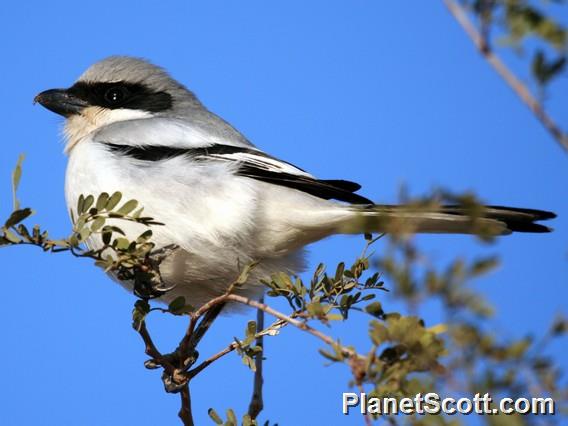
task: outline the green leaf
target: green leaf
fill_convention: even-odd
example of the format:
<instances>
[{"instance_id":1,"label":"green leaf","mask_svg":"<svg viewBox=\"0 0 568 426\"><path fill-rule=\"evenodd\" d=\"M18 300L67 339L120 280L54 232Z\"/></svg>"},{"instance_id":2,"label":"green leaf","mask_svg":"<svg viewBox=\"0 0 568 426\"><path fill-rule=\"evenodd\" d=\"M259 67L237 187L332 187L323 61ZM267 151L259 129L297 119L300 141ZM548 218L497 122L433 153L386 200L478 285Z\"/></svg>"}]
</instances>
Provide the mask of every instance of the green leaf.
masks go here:
<instances>
[{"instance_id":1,"label":"green leaf","mask_svg":"<svg viewBox=\"0 0 568 426\"><path fill-rule=\"evenodd\" d=\"M147 230L138 236L137 240L135 240L139 243L141 243L145 242L151 238L153 234L152 230L148 229L150 230Z\"/></svg>"},{"instance_id":2,"label":"green leaf","mask_svg":"<svg viewBox=\"0 0 568 426\"><path fill-rule=\"evenodd\" d=\"M68 242L65 240L51 240L51 243L56 247L67 248L70 246Z\"/></svg>"},{"instance_id":3,"label":"green leaf","mask_svg":"<svg viewBox=\"0 0 568 426\"><path fill-rule=\"evenodd\" d=\"M144 209L142 206L141 208L137 209L131 216L136 219L140 219L142 213Z\"/></svg>"},{"instance_id":4,"label":"green leaf","mask_svg":"<svg viewBox=\"0 0 568 426\"><path fill-rule=\"evenodd\" d=\"M84 242L85 241L90 237L92 233L90 229L88 228L82 228L78 234L78 236L79 240Z\"/></svg>"},{"instance_id":5,"label":"green leaf","mask_svg":"<svg viewBox=\"0 0 568 426\"><path fill-rule=\"evenodd\" d=\"M77 234L74 234L70 236L68 240L70 245L73 247L77 247L80 243L76 235Z\"/></svg>"},{"instance_id":6,"label":"green leaf","mask_svg":"<svg viewBox=\"0 0 568 426\"><path fill-rule=\"evenodd\" d=\"M92 232L96 232L100 230L104 225L106 221L107 220L103 217L97 217L92 223L90 228Z\"/></svg>"},{"instance_id":7,"label":"green leaf","mask_svg":"<svg viewBox=\"0 0 568 426\"><path fill-rule=\"evenodd\" d=\"M13 209L18 211L19 207L19 202L17 198L17 192L21 178L22 172L22 164L25 158L25 154L20 154L19 159L18 157L17 163L12 173L12 182L13 204Z\"/></svg>"},{"instance_id":8,"label":"green leaf","mask_svg":"<svg viewBox=\"0 0 568 426\"><path fill-rule=\"evenodd\" d=\"M114 232L124 236L125 234L119 227L110 225L105 225L102 231L105 232L110 232L110 233Z\"/></svg>"},{"instance_id":9,"label":"green leaf","mask_svg":"<svg viewBox=\"0 0 568 426\"><path fill-rule=\"evenodd\" d=\"M150 311L150 307L149 303L145 300L137 300L135 303L132 314L133 321L132 325L135 330L140 331L140 328L146 316Z\"/></svg>"},{"instance_id":10,"label":"green leaf","mask_svg":"<svg viewBox=\"0 0 568 426\"><path fill-rule=\"evenodd\" d=\"M318 276L322 274L325 270L326 268L325 264L321 263L317 266L317 267L315 271L314 276Z\"/></svg>"},{"instance_id":11,"label":"green leaf","mask_svg":"<svg viewBox=\"0 0 568 426\"><path fill-rule=\"evenodd\" d=\"M213 408L209 408L208 410L208 414L213 421L218 425L222 425L223 424L223 420L221 419L217 413Z\"/></svg>"},{"instance_id":12,"label":"green leaf","mask_svg":"<svg viewBox=\"0 0 568 426\"><path fill-rule=\"evenodd\" d=\"M257 325L255 321L251 320L246 323L248 324L247 325L245 331L245 336L246 336L243 342L240 342L245 346L250 345L254 339L257 329Z\"/></svg>"},{"instance_id":13,"label":"green leaf","mask_svg":"<svg viewBox=\"0 0 568 426\"><path fill-rule=\"evenodd\" d=\"M168 305L168 310L175 314L179 313L186 305L186 301L184 296L180 296L176 298Z\"/></svg>"},{"instance_id":14,"label":"green leaf","mask_svg":"<svg viewBox=\"0 0 568 426\"><path fill-rule=\"evenodd\" d=\"M107 203L109 199L109 194L105 192L102 192L97 198L97 200L95 204L95 208L99 211L101 211L106 208Z\"/></svg>"},{"instance_id":15,"label":"green leaf","mask_svg":"<svg viewBox=\"0 0 568 426\"><path fill-rule=\"evenodd\" d=\"M245 283L248 279L251 272L256 266L259 262L255 262L248 264L244 267L239 276L235 282L236 285L239 286Z\"/></svg>"},{"instance_id":16,"label":"green leaf","mask_svg":"<svg viewBox=\"0 0 568 426\"><path fill-rule=\"evenodd\" d=\"M381 303L377 301L371 303L365 307L365 311L371 315L375 317L381 317L384 313Z\"/></svg>"},{"instance_id":17,"label":"green leaf","mask_svg":"<svg viewBox=\"0 0 568 426\"><path fill-rule=\"evenodd\" d=\"M28 208L24 208L24 209L14 211L6 221L4 227L9 228L19 223L27 218L33 214L32 210Z\"/></svg>"},{"instance_id":18,"label":"green leaf","mask_svg":"<svg viewBox=\"0 0 568 426\"><path fill-rule=\"evenodd\" d=\"M81 193L78 198L77 205L77 213L80 215L84 212L83 207L85 199L83 195Z\"/></svg>"},{"instance_id":19,"label":"green leaf","mask_svg":"<svg viewBox=\"0 0 568 426\"><path fill-rule=\"evenodd\" d=\"M112 233L113 232L104 230L102 233L102 238L103 244L107 245L110 244L112 237Z\"/></svg>"},{"instance_id":20,"label":"green leaf","mask_svg":"<svg viewBox=\"0 0 568 426\"><path fill-rule=\"evenodd\" d=\"M318 352L324 357L329 360L334 362L338 362L342 359L333 354L323 349L318 349Z\"/></svg>"},{"instance_id":21,"label":"green leaf","mask_svg":"<svg viewBox=\"0 0 568 426\"><path fill-rule=\"evenodd\" d=\"M84 200L83 207L82 205L83 210L80 212L79 212L80 214L84 213L89 210L89 208L93 205L94 201L94 197L92 195L88 195Z\"/></svg>"},{"instance_id":22,"label":"green leaf","mask_svg":"<svg viewBox=\"0 0 568 426\"><path fill-rule=\"evenodd\" d=\"M244 426L253 426L254 424L252 419L249 414L245 414L243 417L242 424Z\"/></svg>"},{"instance_id":23,"label":"green leaf","mask_svg":"<svg viewBox=\"0 0 568 426\"><path fill-rule=\"evenodd\" d=\"M499 264L499 260L495 257L488 257L490 258L485 258L477 260L470 266L469 275L472 277L476 277L487 273L496 268Z\"/></svg>"},{"instance_id":24,"label":"green leaf","mask_svg":"<svg viewBox=\"0 0 568 426\"><path fill-rule=\"evenodd\" d=\"M345 264L344 262L340 262L337 266L335 276L335 281L337 282L341 282L343 278L343 276L345 269Z\"/></svg>"},{"instance_id":25,"label":"green leaf","mask_svg":"<svg viewBox=\"0 0 568 426\"><path fill-rule=\"evenodd\" d=\"M227 412L227 423L231 424L233 426L237 426L238 424L236 416L233 410L231 409L227 409L226 414Z\"/></svg>"},{"instance_id":26,"label":"green leaf","mask_svg":"<svg viewBox=\"0 0 568 426\"><path fill-rule=\"evenodd\" d=\"M329 313L326 315L326 319L330 321L335 321L342 320L344 319L343 315L342 315L338 313Z\"/></svg>"},{"instance_id":27,"label":"green leaf","mask_svg":"<svg viewBox=\"0 0 568 426\"><path fill-rule=\"evenodd\" d=\"M538 83L542 86L549 84L550 80L562 72L566 64L566 56L561 56L553 60L549 60L547 59L543 50L538 50L534 57L531 65L533 74Z\"/></svg>"},{"instance_id":28,"label":"green leaf","mask_svg":"<svg viewBox=\"0 0 568 426\"><path fill-rule=\"evenodd\" d=\"M8 229L5 229L4 232L4 238L13 243L17 243L16 244L21 242L21 240L18 236Z\"/></svg>"},{"instance_id":29,"label":"green leaf","mask_svg":"<svg viewBox=\"0 0 568 426\"><path fill-rule=\"evenodd\" d=\"M121 200L122 196L121 192L116 191L112 194L108 200L105 207L106 210L111 211L116 207Z\"/></svg>"},{"instance_id":30,"label":"green leaf","mask_svg":"<svg viewBox=\"0 0 568 426\"><path fill-rule=\"evenodd\" d=\"M248 337L254 337L254 336L256 333L257 325L255 321L253 320L251 320L247 322L246 335Z\"/></svg>"},{"instance_id":31,"label":"green leaf","mask_svg":"<svg viewBox=\"0 0 568 426\"><path fill-rule=\"evenodd\" d=\"M24 239L31 240L32 240L32 236L31 236L29 231L24 224L19 224L16 228L19 235L21 235Z\"/></svg>"},{"instance_id":32,"label":"green leaf","mask_svg":"<svg viewBox=\"0 0 568 426\"><path fill-rule=\"evenodd\" d=\"M130 245L130 241L126 238L123 238L121 237L114 240L113 246L114 246L119 250L126 250L128 249Z\"/></svg>"},{"instance_id":33,"label":"green leaf","mask_svg":"<svg viewBox=\"0 0 568 426\"><path fill-rule=\"evenodd\" d=\"M374 344L378 346L389 340L389 333L387 329L384 325L377 321L373 320L370 325L371 325L370 332L370 337Z\"/></svg>"},{"instance_id":34,"label":"green leaf","mask_svg":"<svg viewBox=\"0 0 568 426\"><path fill-rule=\"evenodd\" d=\"M293 283L289 276L289 275L284 272L279 272L272 275L272 281L278 288L285 289L290 289L295 288Z\"/></svg>"},{"instance_id":35,"label":"green leaf","mask_svg":"<svg viewBox=\"0 0 568 426\"><path fill-rule=\"evenodd\" d=\"M134 200L129 200L120 207L116 212L118 214L125 216L127 215L135 209L138 205L138 201Z\"/></svg>"}]
</instances>

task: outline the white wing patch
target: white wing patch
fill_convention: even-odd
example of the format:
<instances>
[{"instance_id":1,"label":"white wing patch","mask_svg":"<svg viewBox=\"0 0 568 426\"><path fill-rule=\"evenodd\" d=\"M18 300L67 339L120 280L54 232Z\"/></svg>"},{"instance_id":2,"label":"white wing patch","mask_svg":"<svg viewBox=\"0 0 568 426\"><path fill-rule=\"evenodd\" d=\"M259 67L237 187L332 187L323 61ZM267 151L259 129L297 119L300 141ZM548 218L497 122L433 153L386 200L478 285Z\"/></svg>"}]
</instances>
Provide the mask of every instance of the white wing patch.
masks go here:
<instances>
[{"instance_id":1,"label":"white wing patch","mask_svg":"<svg viewBox=\"0 0 568 426\"><path fill-rule=\"evenodd\" d=\"M274 172L286 173L299 176L314 178L314 176L291 164L266 155L260 151L256 154L252 149L246 152L224 153L216 153L208 154L205 156L196 156L196 159L202 158L207 159L217 158L221 160L227 160L239 162L264 170Z\"/></svg>"}]
</instances>

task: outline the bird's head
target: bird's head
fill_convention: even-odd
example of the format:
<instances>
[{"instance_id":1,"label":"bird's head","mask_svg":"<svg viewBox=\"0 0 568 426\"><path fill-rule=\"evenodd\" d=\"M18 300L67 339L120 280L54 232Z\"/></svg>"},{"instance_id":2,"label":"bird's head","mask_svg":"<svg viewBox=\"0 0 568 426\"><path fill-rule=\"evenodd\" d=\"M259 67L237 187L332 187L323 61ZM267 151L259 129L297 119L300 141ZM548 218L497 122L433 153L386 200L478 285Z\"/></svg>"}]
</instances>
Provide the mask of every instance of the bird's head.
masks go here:
<instances>
[{"instance_id":1,"label":"bird's head","mask_svg":"<svg viewBox=\"0 0 568 426\"><path fill-rule=\"evenodd\" d=\"M170 76L165 70L142 59L123 56L112 56L94 64L86 70L72 86L66 89L52 89L41 92L33 100L48 109L66 118L65 131L70 149L85 136L109 124L121 121L148 118L164 115L181 115L189 109L200 105L194 94Z\"/></svg>"}]
</instances>

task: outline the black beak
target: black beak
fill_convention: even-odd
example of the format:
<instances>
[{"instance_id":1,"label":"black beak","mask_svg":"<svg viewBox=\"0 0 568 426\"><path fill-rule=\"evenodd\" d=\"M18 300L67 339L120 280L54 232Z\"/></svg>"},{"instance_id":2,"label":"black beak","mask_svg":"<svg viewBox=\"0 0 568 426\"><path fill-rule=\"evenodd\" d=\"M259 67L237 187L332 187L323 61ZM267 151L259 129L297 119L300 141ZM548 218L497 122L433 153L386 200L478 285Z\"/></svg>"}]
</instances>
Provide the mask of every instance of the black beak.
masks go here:
<instances>
[{"instance_id":1,"label":"black beak","mask_svg":"<svg viewBox=\"0 0 568 426\"><path fill-rule=\"evenodd\" d=\"M50 110L65 117L80 113L82 109L89 105L87 102L79 98L66 89L51 89L39 93L34 99L34 103L38 103Z\"/></svg>"}]
</instances>

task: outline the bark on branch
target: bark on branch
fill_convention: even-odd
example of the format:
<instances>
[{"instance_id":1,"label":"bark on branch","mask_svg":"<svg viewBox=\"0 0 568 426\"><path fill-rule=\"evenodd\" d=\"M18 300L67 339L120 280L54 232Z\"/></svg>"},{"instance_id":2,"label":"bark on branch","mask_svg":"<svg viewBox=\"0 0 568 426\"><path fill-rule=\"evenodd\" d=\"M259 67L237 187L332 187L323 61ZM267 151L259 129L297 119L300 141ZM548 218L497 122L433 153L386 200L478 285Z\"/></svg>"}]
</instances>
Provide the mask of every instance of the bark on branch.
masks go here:
<instances>
[{"instance_id":1,"label":"bark on branch","mask_svg":"<svg viewBox=\"0 0 568 426\"><path fill-rule=\"evenodd\" d=\"M500 76L511 88L527 106L533 114L560 145L564 150L568 152L568 136L554 121L545 111L541 103L532 95L530 91L489 47L485 39L469 18L463 7L453 0L443 0L447 8L464 30L485 60L491 65Z\"/></svg>"}]
</instances>

